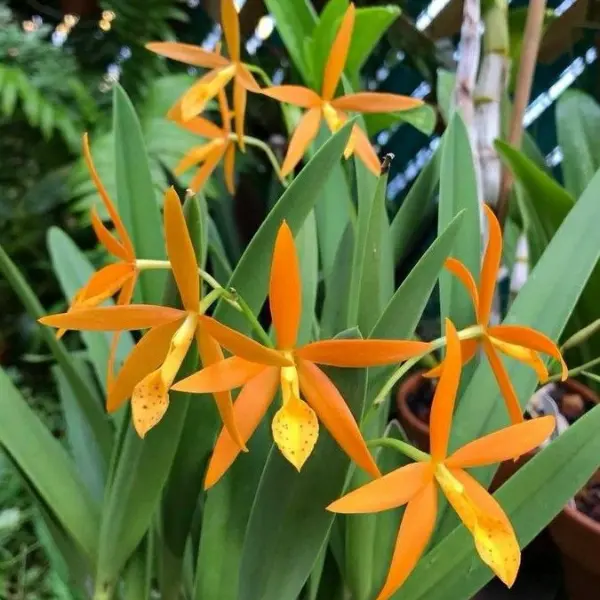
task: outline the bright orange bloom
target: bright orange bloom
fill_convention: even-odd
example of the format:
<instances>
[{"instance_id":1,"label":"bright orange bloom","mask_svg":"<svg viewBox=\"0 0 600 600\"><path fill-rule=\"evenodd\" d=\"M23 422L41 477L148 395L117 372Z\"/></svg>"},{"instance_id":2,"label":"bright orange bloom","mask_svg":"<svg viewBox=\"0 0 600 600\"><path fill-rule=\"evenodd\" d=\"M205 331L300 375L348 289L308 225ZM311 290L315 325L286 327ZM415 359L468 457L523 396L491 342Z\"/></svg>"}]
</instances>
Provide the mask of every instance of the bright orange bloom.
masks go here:
<instances>
[{"instance_id":1,"label":"bright orange bloom","mask_svg":"<svg viewBox=\"0 0 600 600\"><path fill-rule=\"evenodd\" d=\"M201 189L220 161L224 158L224 169L226 188L233 195L235 191L235 151L236 139L231 137L231 115L224 90L220 90L218 94L222 124L221 128L210 121L201 117L195 117L188 121L178 120L179 105L175 106L170 115L181 126L191 132L209 139L209 142L190 149L175 168L175 174L179 175L200 162L200 167L191 182L190 188L195 194Z\"/></svg>"},{"instance_id":2,"label":"bright orange bloom","mask_svg":"<svg viewBox=\"0 0 600 600\"><path fill-rule=\"evenodd\" d=\"M497 219L492 210L486 204L484 208L488 223L489 237L481 268L479 288L466 267L458 260L450 257L444 265L463 283L470 295L475 307L477 322L484 330L479 338L461 340L463 361L465 363L472 359L481 344L496 378L505 400L512 423L523 422L522 409L507 372L497 351L531 366L536 372L540 381L544 383L548 378L548 372L538 353L543 351L561 363L563 381L568 377L568 369L556 344L545 335L528 327L516 325L488 326L502 251L502 233ZM440 372L440 366L426 373L427 377L437 377Z\"/></svg>"},{"instance_id":3,"label":"bright orange bloom","mask_svg":"<svg viewBox=\"0 0 600 600\"><path fill-rule=\"evenodd\" d=\"M115 257L117 261L98 270L81 289L77 291L69 307L68 312L87 307L97 306L119 292L116 302L119 305L128 305L131 301L138 275L134 247L115 206L107 192L94 166L90 150L87 132L83 137L83 153L89 172L116 231L117 237L108 230L100 218L95 207L91 208L91 223L99 241L111 255ZM114 360L118 339L118 333L112 338L108 361L108 372L107 379L109 386L112 380ZM56 333L59 339L67 329L62 328Z\"/></svg>"},{"instance_id":4,"label":"bright orange bloom","mask_svg":"<svg viewBox=\"0 0 600 600\"><path fill-rule=\"evenodd\" d=\"M465 469L498 463L519 456L541 444L554 431L554 417L546 416L507 427L466 444L448 457L447 452L453 410L461 373L461 355L460 342L453 324L447 319L446 332L448 339L447 354L432 405L430 432L431 456L425 455L424 460L400 468L346 495L329 506L328 510L338 513L372 513L407 505L400 527L387 578L377 600L386 600L402 585L424 552L435 526L437 510L437 484L472 535L478 555L509 588L514 583L520 563L520 549L510 521L497 501Z\"/></svg>"},{"instance_id":5,"label":"bright orange bloom","mask_svg":"<svg viewBox=\"0 0 600 600\"><path fill-rule=\"evenodd\" d=\"M198 275L198 265L179 199L174 189L170 188L165 195L164 208L164 224L167 252L184 309L180 309L150 305L136 305L78 309L67 313L49 316L39 319L43 324L77 330L115 331L149 329L130 353L109 390L106 409L116 411L127 398L131 397L133 422L138 434L142 437L161 420L169 404L169 390L195 337L202 362L205 366L222 361L223 355L218 343L211 338L202 321L201 291ZM258 358L268 364L283 365L288 363L279 353L265 348L241 335L232 333L230 344L238 355L251 359ZM221 417L232 439L244 450L244 445L235 424L230 393L218 389L214 394Z\"/></svg>"},{"instance_id":6,"label":"bright orange bloom","mask_svg":"<svg viewBox=\"0 0 600 600\"><path fill-rule=\"evenodd\" d=\"M322 86L320 95L310 88L293 85L285 85L272 87L261 90L262 93L278 100L307 109L299 123L290 141L288 151L282 166L282 175L287 176L298 163L317 134L323 116L331 132L337 132L348 119L347 111L354 111L364 113L382 113L408 110L423 105L422 101L414 98L388 93L364 92L333 98L342 75L348 54L355 17L355 8L351 2L344 16L332 46L325 66ZM380 162L365 133L360 127L355 126L345 152L346 159L355 151L374 174L380 175Z\"/></svg>"},{"instance_id":7,"label":"bright orange bloom","mask_svg":"<svg viewBox=\"0 0 600 600\"><path fill-rule=\"evenodd\" d=\"M238 353L234 342L240 334L209 317L201 317L201 322L210 335L234 355L177 383L172 389L197 393L212 393L244 386L234 405L235 418L244 443L251 437L281 385L282 405L273 418L272 429L274 440L285 458L300 470L316 445L320 419L344 451L362 468L374 476L379 476L379 471L361 435L358 425L341 395L326 375L315 363L341 367L364 367L394 363L426 351L430 344L414 341L337 339L314 342L302 347L296 347L301 311L301 284L298 260L292 232L285 222L280 227L275 244L271 269L269 299L273 324L277 338L277 350L264 348L251 359ZM225 428L219 436L208 469L205 485L207 489L217 482L237 457L240 448L234 444ZM265 360L265 352L276 353L284 363L276 366L271 360Z\"/></svg>"},{"instance_id":8,"label":"bright orange bloom","mask_svg":"<svg viewBox=\"0 0 600 600\"><path fill-rule=\"evenodd\" d=\"M243 151L244 120L247 96L247 90L258 91L259 87L248 67L240 59L240 39L239 20L233 0L221 0L221 23L227 46L229 58L221 56L219 52L209 52L197 46L174 42L152 42L145 45L149 50L166 57L195 66L212 69L190 88L183 96L181 102L181 116L183 120L189 120L201 113L209 101L233 79L234 83L233 98L235 123L240 145Z\"/></svg>"}]
</instances>

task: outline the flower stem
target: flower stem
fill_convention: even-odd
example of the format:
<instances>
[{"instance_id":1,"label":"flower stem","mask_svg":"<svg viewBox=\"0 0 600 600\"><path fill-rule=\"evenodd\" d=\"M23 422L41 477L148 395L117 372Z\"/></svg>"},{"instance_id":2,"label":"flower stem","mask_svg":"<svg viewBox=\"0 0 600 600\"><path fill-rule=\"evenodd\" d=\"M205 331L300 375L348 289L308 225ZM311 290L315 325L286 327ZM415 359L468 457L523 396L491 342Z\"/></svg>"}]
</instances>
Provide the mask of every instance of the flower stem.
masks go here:
<instances>
[{"instance_id":1,"label":"flower stem","mask_svg":"<svg viewBox=\"0 0 600 600\"><path fill-rule=\"evenodd\" d=\"M290 183L282 177L280 167L276 157L270 147L263 141L254 137L245 135L243 138L248 145L256 147L262 150L268 158L282 186L287 187ZM230 139L237 141L238 137L234 132L228 135Z\"/></svg>"},{"instance_id":2,"label":"flower stem","mask_svg":"<svg viewBox=\"0 0 600 600\"><path fill-rule=\"evenodd\" d=\"M571 369L567 372L568 377L572 377L579 374L590 375L586 371L590 368L600 363L600 357L598 357L588 362L578 366ZM559 381L563 378L560 372L556 374L549 377L547 381L549 382L554 381Z\"/></svg>"},{"instance_id":3,"label":"flower stem","mask_svg":"<svg viewBox=\"0 0 600 600\"><path fill-rule=\"evenodd\" d=\"M221 297L225 295L226 290L223 288L217 288L208 293L201 301L199 307L199 314L205 314L209 307L216 301Z\"/></svg>"},{"instance_id":4,"label":"flower stem","mask_svg":"<svg viewBox=\"0 0 600 600\"><path fill-rule=\"evenodd\" d=\"M231 288L229 291L235 299L240 307L241 311L252 326L252 328L266 347L273 347L273 343L270 337L261 325L251 309L242 297L237 294L237 291Z\"/></svg>"},{"instance_id":5,"label":"flower stem","mask_svg":"<svg viewBox=\"0 0 600 600\"><path fill-rule=\"evenodd\" d=\"M171 270L171 265L170 261L166 260L136 259L136 268L141 271L146 270L160 269ZM201 268L198 268L198 273L201 279L202 279L210 286L215 289L223 288L219 282L212 276Z\"/></svg>"},{"instance_id":6,"label":"flower stem","mask_svg":"<svg viewBox=\"0 0 600 600\"><path fill-rule=\"evenodd\" d=\"M392 438L379 438L367 441L367 446L386 447L394 449L400 452L416 461L422 462L426 462L430 460L430 455L403 441Z\"/></svg>"}]
</instances>

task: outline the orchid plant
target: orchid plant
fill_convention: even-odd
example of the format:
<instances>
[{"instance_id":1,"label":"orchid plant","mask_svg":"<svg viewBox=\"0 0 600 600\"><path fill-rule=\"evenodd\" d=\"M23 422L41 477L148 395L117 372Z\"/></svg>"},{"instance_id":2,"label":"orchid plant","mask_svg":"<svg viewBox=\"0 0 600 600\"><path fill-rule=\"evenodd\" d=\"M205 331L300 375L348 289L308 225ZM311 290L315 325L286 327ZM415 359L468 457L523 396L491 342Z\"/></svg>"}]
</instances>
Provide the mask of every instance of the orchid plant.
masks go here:
<instances>
[{"instance_id":1,"label":"orchid plant","mask_svg":"<svg viewBox=\"0 0 600 600\"><path fill-rule=\"evenodd\" d=\"M394 94L352 91L344 70L360 25L369 21L352 3L332 2L336 27L320 90L292 85L260 87L252 74L260 70L242 61L239 22L233 0L221 0L221 23L228 56L178 42L152 42L149 50L209 70L174 105L166 116L204 139L183 158L174 176L200 164L187 192L170 186L155 200L139 192L150 188L145 147L133 108L122 89L115 87L116 196L111 197L95 168L86 135L82 152L104 210L91 209L91 225L111 262L94 271L62 231L49 235L54 266L71 302L63 312L47 315L9 257L0 250L0 267L35 319L57 363L57 382L66 417L70 452L47 430L2 370L0 442L39 502L45 541L60 558L69 598L122 599L288 600L350 597L354 600L469 598L494 575L510 587L518 576L522 548L546 525L600 464L597 407L557 438L553 416L530 418L524 409L538 381L565 379L584 367L567 367L556 343L600 255L597 241L572 249L571 238L591 231L599 217L600 174L591 181L500 323L490 323L502 253L502 230L492 210L481 206L469 186L455 186L456 177L472 173L473 161L461 115L456 113L442 139L438 236L402 281L395 281L396 234L420 227L415 210L400 210L390 223L385 202L390 156L380 161L367 136L361 113L416 110L422 102ZM274 165L275 176L285 182L280 196L231 270L225 269L220 232L203 191L222 160L228 193L235 192L235 152L264 143L244 135L244 115L248 92L308 109L291 135L283 166ZM429 449L416 447L392 418L392 391L414 365L432 363L435 351L443 351L443 360L426 374L437 382L431 405ZM268 0L300 72L307 72L301 41L319 33L286 28L284 1ZM416 339L417 326L437 285L446 300L439 311L440 337ZM532 451L536 455L493 495L488 488L497 465ZM220 108L220 127L202 114L215 98ZM80 331L84 352L69 350L70 332ZM311 5L295 0L306 22L317 22ZM330 132L319 148L312 147L323 118ZM485 249L480 252L480 211L488 222Z\"/></svg>"}]
</instances>

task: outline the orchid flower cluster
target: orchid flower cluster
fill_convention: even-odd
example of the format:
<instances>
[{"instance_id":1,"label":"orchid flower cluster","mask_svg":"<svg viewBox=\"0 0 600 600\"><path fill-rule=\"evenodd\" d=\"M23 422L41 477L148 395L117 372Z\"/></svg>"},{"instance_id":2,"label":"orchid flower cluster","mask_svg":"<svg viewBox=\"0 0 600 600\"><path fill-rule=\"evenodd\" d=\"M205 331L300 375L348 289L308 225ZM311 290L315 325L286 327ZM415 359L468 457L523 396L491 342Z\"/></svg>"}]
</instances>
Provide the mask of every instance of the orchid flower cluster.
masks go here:
<instances>
[{"instance_id":1,"label":"orchid flower cluster","mask_svg":"<svg viewBox=\"0 0 600 600\"><path fill-rule=\"evenodd\" d=\"M369 513L407 504L387 580L378 598L384 600L401 586L424 551L435 525L438 485L472 535L480 557L508 586L515 582L521 551L509 520L495 499L464 469L519 457L544 441L554 429L553 416L524 421L516 396L496 350L531 365L543 381L549 375L537 352L547 353L561 363L563 379L568 372L558 349L549 338L529 328L514 325L488 326L489 317L502 246L500 229L492 210L485 209L490 231L478 289L466 267L452 258L446 265L468 288L476 308L477 324L458 333L450 320L445 321L445 337L430 342L380 339L326 339L298 346L297 339L302 312L302 283L293 232L284 220L274 242L268 297L276 345L253 316L243 310L244 302L200 269L179 198L173 187L164 196L164 231L168 262L139 259L115 206L95 171L86 137L83 151L93 180L115 229L111 232L93 210L92 224L100 241L116 261L100 269L76 295L67 312L40 318L43 324L56 327L60 336L67 330L113 331L106 410L113 412L130 399L133 424L141 438L158 424L169 407L169 390L213 395L223 423L208 466L204 488L210 488L225 474L240 452L248 452L247 443L280 391L280 403L270 422L273 440L283 455L299 472L314 450L322 424L349 458L374 480L329 505L328 510L340 513ZM362 368L394 364L426 354L445 345L446 357L432 376L439 376L431 413L431 454L402 443L405 453L416 462L382 476L355 419L339 391L320 366ZM472 358L478 345L483 346L505 399L513 425L473 441L448 456L448 442L462 364ZM181 308L131 303L136 283L148 269L170 267L181 301ZM226 326L206 313L219 297L236 305L259 331L263 344ZM145 331L116 374L114 356L119 333L126 330ZM203 368L178 381L179 369L194 342ZM115 306L99 306L115 294ZM204 296L202 281L213 288ZM241 388L234 403L230 391Z\"/></svg>"}]
</instances>

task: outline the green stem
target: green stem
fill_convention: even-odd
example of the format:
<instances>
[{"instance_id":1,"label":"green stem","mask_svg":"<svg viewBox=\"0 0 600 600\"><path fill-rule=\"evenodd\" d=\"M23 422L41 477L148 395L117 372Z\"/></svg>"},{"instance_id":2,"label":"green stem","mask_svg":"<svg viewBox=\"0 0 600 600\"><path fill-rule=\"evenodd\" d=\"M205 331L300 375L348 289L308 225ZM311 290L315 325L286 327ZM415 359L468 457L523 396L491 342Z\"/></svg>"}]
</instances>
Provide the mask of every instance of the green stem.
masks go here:
<instances>
[{"instance_id":1,"label":"green stem","mask_svg":"<svg viewBox=\"0 0 600 600\"><path fill-rule=\"evenodd\" d=\"M252 72L258 74L261 78L267 87L272 87L273 83L265 71L259 66L250 64L244 65Z\"/></svg>"},{"instance_id":2,"label":"green stem","mask_svg":"<svg viewBox=\"0 0 600 600\"><path fill-rule=\"evenodd\" d=\"M596 382L600 382L600 377L599 375L583 370L585 371L581 371L581 374L591 379Z\"/></svg>"},{"instance_id":3,"label":"green stem","mask_svg":"<svg viewBox=\"0 0 600 600\"><path fill-rule=\"evenodd\" d=\"M171 265L170 261L166 260L136 259L136 268L141 271L146 270L160 269L171 270ZM198 267L198 273L201 279L202 279L211 287L215 289L223 288L219 282L211 275L202 269Z\"/></svg>"},{"instance_id":4,"label":"green stem","mask_svg":"<svg viewBox=\"0 0 600 600\"><path fill-rule=\"evenodd\" d=\"M256 147L262 150L268 158L279 180L283 187L288 187L289 182L281 176L281 169L276 157L270 147L263 141L253 137L244 135L244 140L248 145ZM237 140L237 135L232 133L233 134L229 134L230 139Z\"/></svg>"},{"instance_id":5,"label":"green stem","mask_svg":"<svg viewBox=\"0 0 600 600\"><path fill-rule=\"evenodd\" d=\"M257 318L243 298L237 294L236 290L230 289L230 293L235 297L241 309L241 311L247 319L255 332L261 340L264 345L268 347L273 347L272 340L260 324Z\"/></svg>"},{"instance_id":6,"label":"green stem","mask_svg":"<svg viewBox=\"0 0 600 600\"><path fill-rule=\"evenodd\" d=\"M600 356L590 361L579 366L569 370L567 374L569 378L579 374L596 365L600 364ZM549 377L548 382L558 381L562 379L561 373L558 373Z\"/></svg>"},{"instance_id":7,"label":"green stem","mask_svg":"<svg viewBox=\"0 0 600 600\"><path fill-rule=\"evenodd\" d=\"M375 446L392 448L400 452L416 461L422 462L426 462L431 459L430 455L403 441L392 438L378 438L376 439L367 441L367 446Z\"/></svg>"},{"instance_id":8,"label":"green stem","mask_svg":"<svg viewBox=\"0 0 600 600\"><path fill-rule=\"evenodd\" d=\"M225 294L224 288L217 288L219 289L214 289L205 296L201 301L199 307L199 314L205 314L209 307L217 300Z\"/></svg>"}]
</instances>

